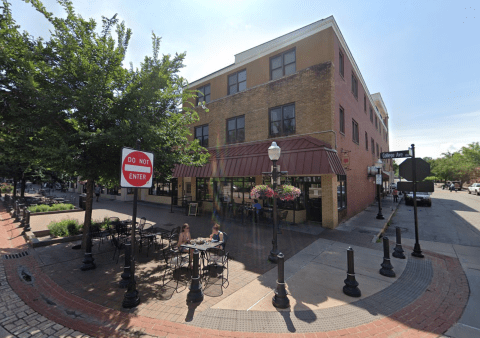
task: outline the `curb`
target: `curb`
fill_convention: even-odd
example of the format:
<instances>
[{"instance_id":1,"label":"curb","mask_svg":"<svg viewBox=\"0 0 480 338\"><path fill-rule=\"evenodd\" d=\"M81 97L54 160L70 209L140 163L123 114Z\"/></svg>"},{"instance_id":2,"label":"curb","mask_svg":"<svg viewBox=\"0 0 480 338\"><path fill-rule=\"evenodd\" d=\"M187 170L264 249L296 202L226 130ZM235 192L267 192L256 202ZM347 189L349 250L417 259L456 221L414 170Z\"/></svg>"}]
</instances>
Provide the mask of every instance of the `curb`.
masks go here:
<instances>
[{"instance_id":1,"label":"curb","mask_svg":"<svg viewBox=\"0 0 480 338\"><path fill-rule=\"evenodd\" d=\"M376 242L384 233L388 226L388 224L391 220L391 219L397 210L400 204L403 199L403 194L402 196L399 200L399 201L396 205L395 209L391 212L390 216L386 219L384 226L382 228L378 233L378 234L373 237L372 242L372 243L376 243Z\"/></svg>"}]
</instances>

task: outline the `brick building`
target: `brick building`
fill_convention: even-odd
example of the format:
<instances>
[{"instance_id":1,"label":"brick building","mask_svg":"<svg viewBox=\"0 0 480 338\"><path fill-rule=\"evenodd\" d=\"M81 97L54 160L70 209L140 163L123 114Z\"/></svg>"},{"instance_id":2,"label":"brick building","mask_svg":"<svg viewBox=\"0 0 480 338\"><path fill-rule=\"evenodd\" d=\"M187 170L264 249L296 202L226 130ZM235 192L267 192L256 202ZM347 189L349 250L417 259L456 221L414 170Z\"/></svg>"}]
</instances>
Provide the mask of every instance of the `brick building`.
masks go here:
<instances>
[{"instance_id":1,"label":"brick building","mask_svg":"<svg viewBox=\"0 0 480 338\"><path fill-rule=\"evenodd\" d=\"M282 171L288 171L288 182L302 189L302 196L294 203L281 203L280 208L289 211L287 219L292 220L295 213L296 223L307 220L321 222L323 227L335 228L341 220L349 218L366 208L375 199L375 184L373 178L367 176L367 167L372 166L381 152L389 151L388 113L380 93L371 94L333 16L332 16L235 55L235 63L191 83L189 88L198 90L202 93L197 99L196 106L204 102L209 111L198 108L200 120L191 127L192 136L207 148L211 155L210 162L202 168L177 166L174 172L179 196L188 195L195 201L202 201L203 209L212 210L219 207L219 201L236 204L253 202L248 193L253 185L270 182L261 173L272 169L267 150L273 140L283 149L278 163ZM392 170L392 161L385 161L383 173L384 181L388 183Z\"/></svg>"}]
</instances>

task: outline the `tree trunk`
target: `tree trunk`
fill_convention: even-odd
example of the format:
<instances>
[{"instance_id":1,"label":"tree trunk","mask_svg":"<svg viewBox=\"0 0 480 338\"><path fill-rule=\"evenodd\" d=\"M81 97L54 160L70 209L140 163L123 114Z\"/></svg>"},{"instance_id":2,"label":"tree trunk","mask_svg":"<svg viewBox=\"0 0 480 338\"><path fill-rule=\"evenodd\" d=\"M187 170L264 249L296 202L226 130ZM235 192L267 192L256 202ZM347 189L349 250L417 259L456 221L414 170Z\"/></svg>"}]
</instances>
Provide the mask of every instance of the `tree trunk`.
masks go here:
<instances>
[{"instance_id":1,"label":"tree trunk","mask_svg":"<svg viewBox=\"0 0 480 338\"><path fill-rule=\"evenodd\" d=\"M17 180L18 179L14 178L13 183L13 191L12 195L13 199L13 205L15 205L16 199L16 188Z\"/></svg>"},{"instance_id":2,"label":"tree trunk","mask_svg":"<svg viewBox=\"0 0 480 338\"><path fill-rule=\"evenodd\" d=\"M27 179L23 178L21 180L21 193L20 197L23 198L24 198L25 188L26 184L26 180Z\"/></svg>"},{"instance_id":3,"label":"tree trunk","mask_svg":"<svg viewBox=\"0 0 480 338\"><path fill-rule=\"evenodd\" d=\"M91 223L92 216L93 196L94 186L94 182L92 179L88 179L87 182L86 186L87 190L86 205L85 215L83 228L82 245L82 249L86 249L87 236Z\"/></svg>"}]
</instances>

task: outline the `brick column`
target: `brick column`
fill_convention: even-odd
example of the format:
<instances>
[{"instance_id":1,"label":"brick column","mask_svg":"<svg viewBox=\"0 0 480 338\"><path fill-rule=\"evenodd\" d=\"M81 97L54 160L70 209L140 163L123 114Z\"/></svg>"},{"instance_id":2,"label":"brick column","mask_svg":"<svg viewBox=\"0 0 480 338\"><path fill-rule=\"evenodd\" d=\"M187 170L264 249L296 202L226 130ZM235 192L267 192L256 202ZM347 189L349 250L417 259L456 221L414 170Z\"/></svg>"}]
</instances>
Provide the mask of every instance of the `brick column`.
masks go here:
<instances>
[{"instance_id":1,"label":"brick column","mask_svg":"<svg viewBox=\"0 0 480 338\"><path fill-rule=\"evenodd\" d=\"M196 177L192 177L191 180L191 189L192 201L196 201Z\"/></svg>"},{"instance_id":2,"label":"brick column","mask_svg":"<svg viewBox=\"0 0 480 338\"><path fill-rule=\"evenodd\" d=\"M256 176L255 177L255 185L259 185L263 184L263 177L262 175L258 175Z\"/></svg>"},{"instance_id":3,"label":"brick column","mask_svg":"<svg viewBox=\"0 0 480 338\"><path fill-rule=\"evenodd\" d=\"M338 224L338 218L337 195L337 175L333 174L330 174L321 176L322 198L322 226L327 228L334 229Z\"/></svg>"}]
</instances>

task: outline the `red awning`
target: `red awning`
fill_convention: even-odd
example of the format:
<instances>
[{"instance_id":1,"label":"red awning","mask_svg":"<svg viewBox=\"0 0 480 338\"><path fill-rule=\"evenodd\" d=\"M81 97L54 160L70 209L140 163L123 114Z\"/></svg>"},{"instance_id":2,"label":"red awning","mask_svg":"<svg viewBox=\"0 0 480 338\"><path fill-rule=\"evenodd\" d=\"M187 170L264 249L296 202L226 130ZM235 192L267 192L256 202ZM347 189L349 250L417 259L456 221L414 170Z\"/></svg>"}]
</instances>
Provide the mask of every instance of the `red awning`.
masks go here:
<instances>
[{"instance_id":1,"label":"red awning","mask_svg":"<svg viewBox=\"0 0 480 338\"><path fill-rule=\"evenodd\" d=\"M217 148L209 148L210 158L206 166L198 167L183 165L176 165L173 173L173 177L243 177L260 175L271 170L272 163L268 156L268 149L273 141L252 142L248 144L230 145ZM276 141L281 150L281 156L277 163L282 171L288 171L288 176L303 175L312 175L331 174L346 175L336 151L331 149L329 144L309 136L281 139Z\"/></svg>"}]
</instances>

